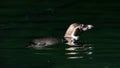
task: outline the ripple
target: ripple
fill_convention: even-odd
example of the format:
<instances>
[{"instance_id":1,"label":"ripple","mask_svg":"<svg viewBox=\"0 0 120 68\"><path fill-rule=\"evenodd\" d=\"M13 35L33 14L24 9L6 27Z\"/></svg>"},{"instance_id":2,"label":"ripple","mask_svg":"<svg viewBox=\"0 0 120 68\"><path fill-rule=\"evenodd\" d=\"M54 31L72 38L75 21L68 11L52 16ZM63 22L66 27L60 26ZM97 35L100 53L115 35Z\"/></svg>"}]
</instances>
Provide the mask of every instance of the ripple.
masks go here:
<instances>
[{"instance_id":1,"label":"ripple","mask_svg":"<svg viewBox=\"0 0 120 68\"><path fill-rule=\"evenodd\" d=\"M93 54L94 47L93 44L81 44L73 46L62 47L66 45L61 45L61 47L56 47L50 46L52 47L44 47L36 49L34 50L36 50L34 54L41 55L46 55L47 56L52 55L52 56L56 55L56 57L62 56L63 57L66 59L70 59L68 60L75 59L87 59L92 58L92 59L94 58L90 56Z\"/></svg>"},{"instance_id":2,"label":"ripple","mask_svg":"<svg viewBox=\"0 0 120 68\"><path fill-rule=\"evenodd\" d=\"M67 59L82 59L86 57L87 56L89 56L93 54L93 52L94 48L92 44L78 44L80 45L72 46L71 46L67 48L65 48L66 52L65 54L67 57Z\"/></svg>"}]
</instances>

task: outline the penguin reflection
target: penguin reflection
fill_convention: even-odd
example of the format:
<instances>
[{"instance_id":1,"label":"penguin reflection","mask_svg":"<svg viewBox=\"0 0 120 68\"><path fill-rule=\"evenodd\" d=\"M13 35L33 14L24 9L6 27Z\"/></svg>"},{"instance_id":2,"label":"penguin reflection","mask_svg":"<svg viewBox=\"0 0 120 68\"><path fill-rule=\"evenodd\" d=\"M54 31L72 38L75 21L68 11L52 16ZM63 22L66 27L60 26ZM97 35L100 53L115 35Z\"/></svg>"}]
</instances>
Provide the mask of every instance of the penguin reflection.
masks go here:
<instances>
[{"instance_id":1,"label":"penguin reflection","mask_svg":"<svg viewBox=\"0 0 120 68\"><path fill-rule=\"evenodd\" d=\"M91 44L77 44L79 45L68 47L69 48L65 48L66 52L65 54L68 60L69 59L81 59L85 58L86 59L85 57L87 57L87 59L91 58L89 59L93 58L90 56L93 54L94 46Z\"/></svg>"}]
</instances>

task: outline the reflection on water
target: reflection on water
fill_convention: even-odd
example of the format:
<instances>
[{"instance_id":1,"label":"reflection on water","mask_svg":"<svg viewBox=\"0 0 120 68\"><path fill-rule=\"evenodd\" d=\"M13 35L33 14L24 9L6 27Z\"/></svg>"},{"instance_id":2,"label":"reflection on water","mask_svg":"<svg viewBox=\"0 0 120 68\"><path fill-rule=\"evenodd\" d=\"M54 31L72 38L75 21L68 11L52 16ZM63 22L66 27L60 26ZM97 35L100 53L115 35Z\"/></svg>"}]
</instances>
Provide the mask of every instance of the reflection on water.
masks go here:
<instances>
[{"instance_id":1,"label":"reflection on water","mask_svg":"<svg viewBox=\"0 0 120 68\"><path fill-rule=\"evenodd\" d=\"M49 55L47 56L51 55L55 55L55 54L64 56L65 59L70 59L68 60L73 59L84 59L82 58L92 59L91 54L92 56L94 48L93 44L81 44L73 46L68 46L63 48L57 47L47 47L41 48L38 50L37 48L37 52L36 50L34 54L43 55Z\"/></svg>"},{"instance_id":2,"label":"reflection on water","mask_svg":"<svg viewBox=\"0 0 120 68\"><path fill-rule=\"evenodd\" d=\"M67 59L80 59L81 57L81 59L85 57L86 56L94 54L93 53L93 48L94 48L92 44L80 44L78 45L66 48L65 49L67 52L65 54L67 57Z\"/></svg>"}]
</instances>

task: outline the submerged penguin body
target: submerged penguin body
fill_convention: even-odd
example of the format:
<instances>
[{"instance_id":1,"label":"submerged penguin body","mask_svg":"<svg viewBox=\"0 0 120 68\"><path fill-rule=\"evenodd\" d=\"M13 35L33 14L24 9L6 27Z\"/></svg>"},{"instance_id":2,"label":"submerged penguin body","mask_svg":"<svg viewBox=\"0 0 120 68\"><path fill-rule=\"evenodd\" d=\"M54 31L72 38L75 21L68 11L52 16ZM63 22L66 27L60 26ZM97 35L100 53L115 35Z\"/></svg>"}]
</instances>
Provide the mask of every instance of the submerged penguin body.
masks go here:
<instances>
[{"instance_id":1,"label":"submerged penguin body","mask_svg":"<svg viewBox=\"0 0 120 68\"><path fill-rule=\"evenodd\" d=\"M40 48L48 46L55 45L61 43L63 43L63 40L62 39L54 38L38 38L40 39L36 39L32 40L29 47L38 48Z\"/></svg>"}]
</instances>

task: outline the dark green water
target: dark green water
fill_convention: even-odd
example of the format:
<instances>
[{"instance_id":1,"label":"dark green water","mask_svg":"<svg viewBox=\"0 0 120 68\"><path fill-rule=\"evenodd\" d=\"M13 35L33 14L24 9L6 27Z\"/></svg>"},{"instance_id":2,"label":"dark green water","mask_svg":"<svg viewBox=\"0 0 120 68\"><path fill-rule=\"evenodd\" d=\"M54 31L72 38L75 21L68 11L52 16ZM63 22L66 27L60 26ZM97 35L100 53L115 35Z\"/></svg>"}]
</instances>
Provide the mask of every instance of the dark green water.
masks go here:
<instances>
[{"instance_id":1,"label":"dark green water","mask_svg":"<svg viewBox=\"0 0 120 68\"><path fill-rule=\"evenodd\" d=\"M9 1L12 3L10 3L6 1L2 1L1 4L2 7L0 13L1 17L0 22L1 22L0 27L0 38L1 36L0 43L0 68L120 68L120 44L119 40L120 36L120 15L119 2L114 2L108 1L110 2L98 1L91 1L87 2L83 1L70 1L68 4L68 1L38 1L34 1L30 0L32 1ZM94 25L94 29L87 31L82 34L80 38L82 43L84 44L80 44L86 46L85 48L75 47L68 46L63 44L54 46L40 50L31 49L26 47L29 45L29 41L35 38L40 37L55 37L62 38L68 26L73 22L77 22L86 24L90 24ZM73 49L74 50L69 50L69 49Z\"/></svg>"}]
</instances>

